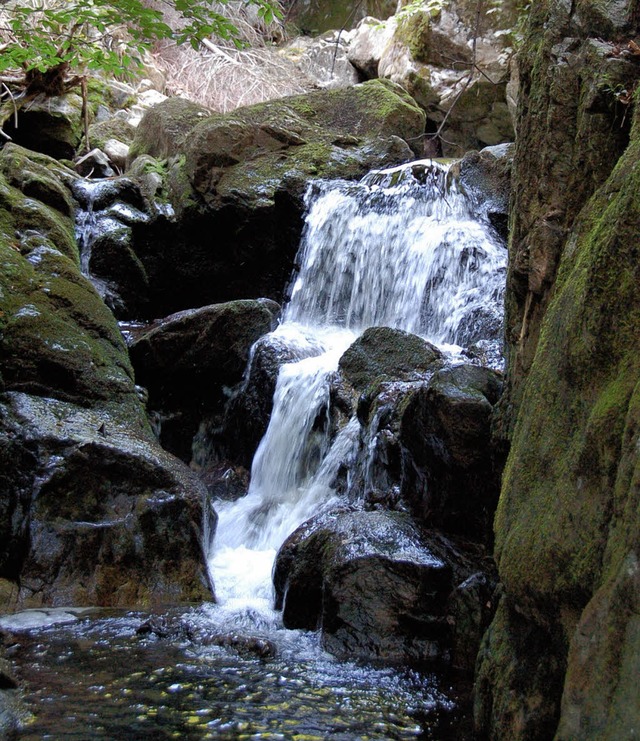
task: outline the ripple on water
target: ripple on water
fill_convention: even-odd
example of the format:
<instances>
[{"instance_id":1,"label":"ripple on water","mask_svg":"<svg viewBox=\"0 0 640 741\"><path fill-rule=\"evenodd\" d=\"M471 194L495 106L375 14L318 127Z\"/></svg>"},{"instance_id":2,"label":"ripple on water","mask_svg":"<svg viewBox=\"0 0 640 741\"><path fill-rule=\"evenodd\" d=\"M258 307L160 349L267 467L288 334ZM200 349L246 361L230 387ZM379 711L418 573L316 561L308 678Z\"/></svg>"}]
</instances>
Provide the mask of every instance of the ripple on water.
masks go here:
<instances>
[{"instance_id":1,"label":"ripple on water","mask_svg":"<svg viewBox=\"0 0 640 741\"><path fill-rule=\"evenodd\" d=\"M131 612L117 617L85 618L72 625L57 625L19 635L20 648L14 658L18 673L27 682L26 698L36 718L22 733L20 739L208 739L290 739L298 741L329 738L334 740L444 738L430 733L429 727L453 709L453 702L439 689L433 675L415 670L341 662L321 651L316 634L268 628L271 640L277 644L277 657L265 660L240 654L231 647L198 645L198 633L210 611L205 608L178 616L192 627L194 639L178 643L152 636L142 637L135 632L149 616Z\"/></svg>"}]
</instances>

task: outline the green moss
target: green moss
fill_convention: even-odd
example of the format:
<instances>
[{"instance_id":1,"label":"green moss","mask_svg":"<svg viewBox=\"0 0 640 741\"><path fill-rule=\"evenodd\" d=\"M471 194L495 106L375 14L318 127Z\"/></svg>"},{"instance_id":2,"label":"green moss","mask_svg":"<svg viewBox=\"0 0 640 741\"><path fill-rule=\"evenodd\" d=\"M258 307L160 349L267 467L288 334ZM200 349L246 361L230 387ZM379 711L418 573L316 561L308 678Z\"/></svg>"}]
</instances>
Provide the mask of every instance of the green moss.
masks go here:
<instances>
[{"instance_id":1,"label":"green moss","mask_svg":"<svg viewBox=\"0 0 640 741\"><path fill-rule=\"evenodd\" d=\"M113 317L89 282L80 275L75 264L59 252L50 247L38 247L25 259L6 237L0 239L0 252L3 268L0 278L0 343L3 355L3 376L6 390L19 390L87 405L108 401L123 404L133 416L141 412L133 386L133 375L126 348Z\"/></svg>"},{"instance_id":2,"label":"green moss","mask_svg":"<svg viewBox=\"0 0 640 741\"><path fill-rule=\"evenodd\" d=\"M408 48L413 59L418 62L425 63L430 63L431 27L431 13L426 12L414 12L400 18L395 32L394 37Z\"/></svg>"},{"instance_id":3,"label":"green moss","mask_svg":"<svg viewBox=\"0 0 640 741\"><path fill-rule=\"evenodd\" d=\"M549 619L550 605L570 636L580 612L603 577L604 552L613 552L609 540L612 517L625 510L631 489L620 484L620 469L631 400L640 378L640 356L636 348L640 330L640 262L637 257L637 226L640 221L640 128L637 123L631 143L606 184L592 198L579 221L559 269L555 295L544 320L536 357L527 382L503 485L496 521L496 542L501 575L511 591L542 619ZM607 569L618 569L620 555L607 557Z\"/></svg>"}]
</instances>

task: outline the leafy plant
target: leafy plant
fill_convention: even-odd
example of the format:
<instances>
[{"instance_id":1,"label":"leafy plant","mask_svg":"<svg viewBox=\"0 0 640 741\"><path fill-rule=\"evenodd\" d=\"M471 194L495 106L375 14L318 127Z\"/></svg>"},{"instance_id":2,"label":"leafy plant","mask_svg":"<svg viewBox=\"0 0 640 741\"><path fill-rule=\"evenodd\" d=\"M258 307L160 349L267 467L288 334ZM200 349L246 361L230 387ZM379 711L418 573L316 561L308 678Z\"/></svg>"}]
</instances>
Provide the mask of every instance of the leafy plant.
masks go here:
<instances>
[{"instance_id":1,"label":"leafy plant","mask_svg":"<svg viewBox=\"0 0 640 741\"><path fill-rule=\"evenodd\" d=\"M196 49L202 40L212 35L233 40L240 44L238 30L229 19L215 9L229 0L162 0L164 4L178 12L180 21L174 29L164 21L162 12L139 0L31 0L27 2L10 2L3 5L0 15L0 75L10 70L45 73L54 69L63 69L83 73L87 70L98 70L109 75L121 74L123 70L140 65L144 51L156 40L171 39L180 44L188 43ZM258 14L266 24L281 16L277 5L268 0L245 0L245 4L256 6ZM126 32L115 34L117 28Z\"/></svg>"}]
</instances>

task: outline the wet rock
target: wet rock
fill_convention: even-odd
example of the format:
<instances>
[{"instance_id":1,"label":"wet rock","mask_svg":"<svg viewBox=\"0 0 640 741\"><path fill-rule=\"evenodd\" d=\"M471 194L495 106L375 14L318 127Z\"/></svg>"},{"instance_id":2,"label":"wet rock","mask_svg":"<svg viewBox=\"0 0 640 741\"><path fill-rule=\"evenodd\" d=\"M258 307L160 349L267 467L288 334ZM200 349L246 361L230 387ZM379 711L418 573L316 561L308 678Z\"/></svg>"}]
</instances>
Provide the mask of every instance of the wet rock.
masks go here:
<instances>
[{"instance_id":1,"label":"wet rock","mask_svg":"<svg viewBox=\"0 0 640 741\"><path fill-rule=\"evenodd\" d=\"M15 511L8 543L12 548L1 565L2 573L20 580L17 606L59 605L63 604L121 606L188 601L207 598L208 586L202 556L203 542L212 525L206 522L206 491L191 472L142 433L106 410L95 411L53 400L11 392L3 395L0 411L0 449L10 446L29 457L5 494Z\"/></svg>"},{"instance_id":2,"label":"wet rock","mask_svg":"<svg viewBox=\"0 0 640 741\"><path fill-rule=\"evenodd\" d=\"M384 327L374 327L366 330L348 349L339 360L340 372L357 391L362 391L374 381L387 380L414 380L429 371L434 369L434 365L442 358L441 352L433 345L417 336L401 330Z\"/></svg>"},{"instance_id":3,"label":"wet rock","mask_svg":"<svg viewBox=\"0 0 640 741\"><path fill-rule=\"evenodd\" d=\"M160 430L160 438L166 447L187 460L191 459L192 440L204 418L222 407L226 398L222 388L236 386L242 379L253 343L260 337L274 328L279 312L279 306L272 301L259 299L231 302L180 312L153 323L148 329L139 331L130 348L130 354L137 378L149 391L149 408L165 419L173 417L172 430Z\"/></svg>"},{"instance_id":4,"label":"wet rock","mask_svg":"<svg viewBox=\"0 0 640 741\"><path fill-rule=\"evenodd\" d=\"M181 619L177 619L167 615L154 615L143 622L136 630L136 635L144 638L149 637L176 642L192 642L194 638L193 632L190 626Z\"/></svg>"},{"instance_id":5,"label":"wet rock","mask_svg":"<svg viewBox=\"0 0 640 741\"><path fill-rule=\"evenodd\" d=\"M285 541L278 554L274 570L277 605L282 607L284 625L290 628L321 629L323 646L330 652L342 657L381 658L398 660L449 659L458 642L461 657L472 643L479 640L481 628L471 620L467 626L449 609L451 593L478 571L487 572L486 566L481 566L481 551L454 543L435 531L421 532L407 514L384 512L344 512L321 516L304 524ZM489 612L486 604L478 607L479 612Z\"/></svg>"},{"instance_id":6,"label":"wet rock","mask_svg":"<svg viewBox=\"0 0 640 741\"><path fill-rule=\"evenodd\" d=\"M128 354L115 320L89 281L80 274L72 224L61 189L51 185L43 176L38 192L55 204L55 208L22 193L0 176L0 250L3 268L0 278L0 342L3 356L0 406L0 595L4 609L53 604L87 604L126 605L205 598L209 593L202 561L203 532L211 525L209 511L203 521L203 502L207 491L182 464L160 449L152 434L134 382ZM45 170L67 179L66 168L49 168L49 160L41 155L19 175L15 163L32 161L18 147L7 146L0 155L0 161L14 182L28 183Z\"/></svg>"},{"instance_id":7,"label":"wet rock","mask_svg":"<svg viewBox=\"0 0 640 741\"><path fill-rule=\"evenodd\" d=\"M294 343L277 335L270 335L258 340L252 349L246 376L242 386L231 399L226 410L222 438L216 443L223 452L249 469L260 440L266 432L273 407L273 401L279 370L282 365L319 354L320 348L311 344L302 342Z\"/></svg>"},{"instance_id":8,"label":"wet rock","mask_svg":"<svg viewBox=\"0 0 640 741\"><path fill-rule=\"evenodd\" d=\"M254 656L261 659L270 659L275 657L277 653L277 649L275 643L267 639L254 636L247 636L234 633L218 634L207 636L201 640L202 645L214 645L233 649L240 655L249 657Z\"/></svg>"},{"instance_id":9,"label":"wet rock","mask_svg":"<svg viewBox=\"0 0 640 741\"><path fill-rule=\"evenodd\" d=\"M487 635L478 666L476 715L479 732L492 738L622 739L637 733L639 712L633 677L638 669L637 591L638 587L638 450L640 368L637 339L640 334L637 244L640 132L638 115L610 93L612 82L624 89L638 80L640 69L619 56L618 38L638 34L638 9L630 2L606 5L589 1L578 3L575 15L567 4L532 4L523 48L519 54L522 105L514 166L514 200L507 307L508 385L495 430L511 445L495 520L496 556L505 596ZM546 172L547 176L533 184L531 172Z\"/></svg>"},{"instance_id":10,"label":"wet rock","mask_svg":"<svg viewBox=\"0 0 640 741\"><path fill-rule=\"evenodd\" d=\"M437 371L427 385L415 391L404 405L398 437L402 458L402 475L401 490L403 499L420 520L451 533L457 533L481 542L490 542L492 521L500 486L500 470L494 459L490 427L493 408L502 393L502 377L497 372L476 366L463 365Z\"/></svg>"}]
</instances>

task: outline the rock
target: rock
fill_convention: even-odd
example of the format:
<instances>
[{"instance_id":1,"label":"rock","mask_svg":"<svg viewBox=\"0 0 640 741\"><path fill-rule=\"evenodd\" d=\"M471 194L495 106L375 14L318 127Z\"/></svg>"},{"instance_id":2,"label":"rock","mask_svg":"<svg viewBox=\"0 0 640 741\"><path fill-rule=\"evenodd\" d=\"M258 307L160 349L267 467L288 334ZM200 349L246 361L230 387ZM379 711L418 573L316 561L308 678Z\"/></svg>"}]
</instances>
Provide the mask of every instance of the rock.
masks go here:
<instances>
[{"instance_id":1,"label":"rock","mask_svg":"<svg viewBox=\"0 0 640 741\"><path fill-rule=\"evenodd\" d=\"M159 435L165 446L188 461L191 457L192 440L203 418L224 404L225 398L222 387L233 387L241 382L249 357L249 351L256 340L274 328L279 312L279 305L267 300L246 300L226 303L180 312L153 323L148 329L139 331L130 348L130 354L136 373L137 381L149 389L149 408L164 418L178 417Z\"/></svg>"},{"instance_id":2,"label":"rock","mask_svg":"<svg viewBox=\"0 0 640 741\"><path fill-rule=\"evenodd\" d=\"M484 213L503 239L506 241L508 237L509 202L511 193L511 173L514 151L514 144L506 143L497 146L487 147L478 152L474 151L469 152L457 163L452 166L450 175L464 191L476 203L480 213Z\"/></svg>"},{"instance_id":3,"label":"rock","mask_svg":"<svg viewBox=\"0 0 640 741\"><path fill-rule=\"evenodd\" d=\"M318 37L298 36L279 49L279 53L296 64L301 73L314 82L317 87L326 88L348 87L360 82L360 76L347 57L346 49L347 41L343 32L331 31Z\"/></svg>"},{"instance_id":4,"label":"rock","mask_svg":"<svg viewBox=\"0 0 640 741\"><path fill-rule=\"evenodd\" d=\"M104 409L93 410L64 402L16 392L5 392L0 402L0 450L22 464L10 477L3 492L3 507L12 502L14 513L0 567L4 573L19 581L20 591L12 608L48 605L82 605L127 606L174 603L207 599L209 589L203 558L204 533L211 526L203 521L206 491L191 472L130 423Z\"/></svg>"},{"instance_id":5,"label":"rock","mask_svg":"<svg viewBox=\"0 0 640 741\"><path fill-rule=\"evenodd\" d=\"M110 165L110 160L106 153L96 147L76 161L75 165L77 172L84 177L108 178L114 176L115 172Z\"/></svg>"},{"instance_id":6,"label":"rock","mask_svg":"<svg viewBox=\"0 0 640 741\"><path fill-rule=\"evenodd\" d=\"M502 378L497 372L477 366L463 365L437 371L428 384L414 392L403 406L398 436L402 459L401 495L419 520L431 527L442 528L445 532L463 535L476 541L491 544L491 527L500 486L500 470L494 458L490 427L493 408L502 393Z\"/></svg>"},{"instance_id":7,"label":"rock","mask_svg":"<svg viewBox=\"0 0 640 741\"><path fill-rule=\"evenodd\" d=\"M0 386L0 564L2 609L51 604L97 604L127 606L205 598L209 593L201 550L211 515L203 519L203 503L207 491L183 465L160 448L153 436L135 385L127 350L114 318L87 279L79 273L78 253L62 184L54 188L49 160L40 154L35 164L16 146L7 146L0 154L0 166L14 182L21 182L56 205L55 209L20 192L0 176L0 342L2 353L2 380ZM65 168L58 168L65 180L75 181ZM15 166L21 161L27 167L18 175ZM5 588L8 581L20 589Z\"/></svg>"},{"instance_id":8,"label":"rock","mask_svg":"<svg viewBox=\"0 0 640 741\"><path fill-rule=\"evenodd\" d=\"M123 142L113 138L105 141L103 145L103 149L110 161L120 172L124 171L129 153L129 146Z\"/></svg>"},{"instance_id":9,"label":"rock","mask_svg":"<svg viewBox=\"0 0 640 741\"><path fill-rule=\"evenodd\" d=\"M116 140L126 145L130 145L135 135L135 128L121 117L115 116L111 116L105 120L93 123L89 128L89 141L92 147L96 147L105 150L106 143L111 140Z\"/></svg>"},{"instance_id":10,"label":"rock","mask_svg":"<svg viewBox=\"0 0 640 741\"><path fill-rule=\"evenodd\" d=\"M230 400L226 410L223 430L215 439L215 443L224 454L246 467L250 468L256 450L267 429L273 407L273 399L280 367L284 364L319 354L322 349L312 344L303 342L293 343L291 337L283 338L276 333L259 339L252 348L250 359L243 384Z\"/></svg>"},{"instance_id":11,"label":"rock","mask_svg":"<svg viewBox=\"0 0 640 741\"><path fill-rule=\"evenodd\" d=\"M348 58L352 65L368 78L378 78L378 68L382 53L390 42L395 30L395 23L381 23L378 19L371 17L366 17L358 25L351 36L347 54Z\"/></svg>"},{"instance_id":12,"label":"rock","mask_svg":"<svg viewBox=\"0 0 640 741\"><path fill-rule=\"evenodd\" d=\"M281 301L302 233L303 199L309 180L321 177L359 178L373 168L412 159L413 153L402 137L413 143L423 132L424 116L402 89L387 82L375 81L347 89L318 91L203 118L199 124L201 109L168 101L152 109L138 128L131 157L147 154L167 159L162 185L175 216L170 219L160 217L155 224L133 226L136 253L148 275L152 302L160 316L182 309L241 298L267 297Z\"/></svg>"},{"instance_id":13,"label":"rock","mask_svg":"<svg viewBox=\"0 0 640 741\"><path fill-rule=\"evenodd\" d=\"M397 0L369 0L352 7L336 0L306 0L302 3L289 1L290 9L287 17L305 34L315 35L337 28L352 28L363 16L372 15L378 18L385 18L394 13L397 6Z\"/></svg>"},{"instance_id":14,"label":"rock","mask_svg":"<svg viewBox=\"0 0 640 741\"><path fill-rule=\"evenodd\" d=\"M205 637L201 642L204 645L214 645L224 647L231 648L242 656L255 657L262 659L269 659L274 658L277 654L277 649L275 643L265 638L241 635L234 633L218 634Z\"/></svg>"},{"instance_id":15,"label":"rock","mask_svg":"<svg viewBox=\"0 0 640 741\"><path fill-rule=\"evenodd\" d=\"M83 107L82 98L74 92L59 96L47 97L43 94L38 96L19 112L19 124L16 128L11 120L4 125L4 130L15 143L28 149L46 154L57 159L73 159L80 144L83 133L82 112Z\"/></svg>"},{"instance_id":16,"label":"rock","mask_svg":"<svg viewBox=\"0 0 640 741\"><path fill-rule=\"evenodd\" d=\"M437 139L427 137L424 142L424 155L431 156L441 153L446 156L459 155L470 149L476 149L514 140L513 126L506 100L506 85L509 74L509 61L512 51L508 45L509 34L504 25L513 30L516 23L514 8L489 14L470 13L465 2L452 2L443 7L420 7L409 5L384 23L368 18L361 22L353 35L348 53L351 62L367 76L389 79L403 86L428 115L427 131L439 132Z\"/></svg>"},{"instance_id":17,"label":"rock","mask_svg":"<svg viewBox=\"0 0 640 741\"><path fill-rule=\"evenodd\" d=\"M497 738L597 739L630 737L637 732L639 711L632 678L638 671L637 587L638 581L638 384L640 374L637 345L639 330L637 237L640 140L640 117L611 95L611 82L626 89L640 77L638 67L616 54L614 42L620 33L636 35L638 18L630 2L606 8L584 1L575 15L563 4L544 3L532 9L520 58L521 114L514 166L514 202L507 314L509 351L508 390L496 429L511 445L495 522L496 557L504 590L503 604L490 627L478 666L476 714L480 733ZM548 175L534 187L530 173L544 171Z\"/></svg>"},{"instance_id":18,"label":"rock","mask_svg":"<svg viewBox=\"0 0 640 741\"><path fill-rule=\"evenodd\" d=\"M435 364L442 358L442 354L435 346L420 338L405 331L386 327L374 327L367 329L348 349L339 360L339 369L348 382L358 391L363 391L376 380L415 380L434 368Z\"/></svg>"},{"instance_id":19,"label":"rock","mask_svg":"<svg viewBox=\"0 0 640 741\"><path fill-rule=\"evenodd\" d=\"M191 101L177 97L167 98L162 95L145 113L137 127L134 139L130 151L130 161L134 160L140 153L148 154L158 159L174 156L181 152L184 144L192 129L211 115L207 109Z\"/></svg>"},{"instance_id":20,"label":"rock","mask_svg":"<svg viewBox=\"0 0 640 741\"><path fill-rule=\"evenodd\" d=\"M383 512L344 512L321 516L303 525L287 539L279 551L274 570L277 605L282 606L284 626L293 628L320 629L324 648L340 657L377 658L400 660L448 659L452 648L452 635L447 606L452 590L471 576L478 554L461 549L436 532L421 533L407 514ZM476 642L479 638L479 627L475 626Z\"/></svg>"}]
</instances>

